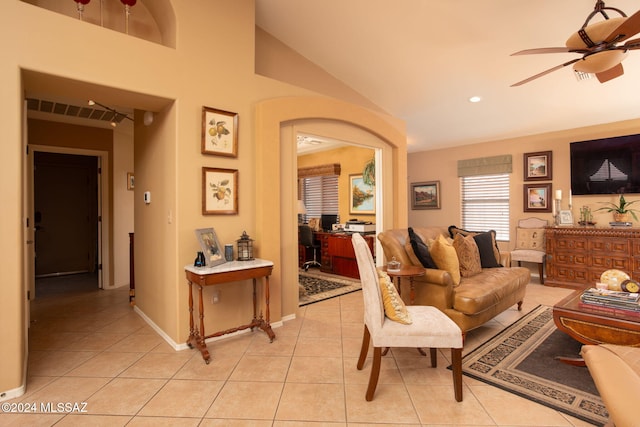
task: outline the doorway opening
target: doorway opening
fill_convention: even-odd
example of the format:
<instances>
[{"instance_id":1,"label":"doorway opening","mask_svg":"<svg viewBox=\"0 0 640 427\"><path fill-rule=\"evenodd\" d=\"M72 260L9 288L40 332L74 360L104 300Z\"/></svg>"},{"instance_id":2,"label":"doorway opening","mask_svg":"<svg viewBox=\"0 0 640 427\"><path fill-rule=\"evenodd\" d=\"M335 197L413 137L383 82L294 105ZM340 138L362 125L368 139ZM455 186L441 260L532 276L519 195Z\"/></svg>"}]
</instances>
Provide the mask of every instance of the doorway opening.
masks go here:
<instances>
[{"instance_id":1,"label":"doorway opening","mask_svg":"<svg viewBox=\"0 0 640 427\"><path fill-rule=\"evenodd\" d=\"M59 150L33 146L33 187L31 191L33 200L33 221L35 248L35 281L33 290L36 297L61 293L72 290L98 289L102 287L102 209L101 167L103 158L100 153L69 150Z\"/></svg>"},{"instance_id":2,"label":"doorway opening","mask_svg":"<svg viewBox=\"0 0 640 427\"><path fill-rule=\"evenodd\" d=\"M52 288L68 289L67 280L42 280L81 274L83 287L90 286L97 290L99 283L99 272L101 268L99 241L100 216L99 189L99 158L95 156L50 152L34 151L34 204L36 297L51 292ZM79 284L78 278L70 283Z\"/></svg>"}]
</instances>

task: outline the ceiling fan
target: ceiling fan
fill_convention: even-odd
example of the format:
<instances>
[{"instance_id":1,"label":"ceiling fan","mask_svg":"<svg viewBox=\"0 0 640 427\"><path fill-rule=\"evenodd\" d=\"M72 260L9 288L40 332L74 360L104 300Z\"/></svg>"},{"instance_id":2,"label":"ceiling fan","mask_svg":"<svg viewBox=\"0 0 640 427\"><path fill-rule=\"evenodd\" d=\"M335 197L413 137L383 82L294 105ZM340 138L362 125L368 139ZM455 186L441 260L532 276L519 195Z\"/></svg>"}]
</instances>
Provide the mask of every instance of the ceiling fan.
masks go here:
<instances>
[{"instance_id":1,"label":"ceiling fan","mask_svg":"<svg viewBox=\"0 0 640 427\"><path fill-rule=\"evenodd\" d=\"M589 15L581 28L566 41L566 47L556 47L528 49L513 53L512 56L519 55L554 53L579 53L582 57L576 58L515 83L511 87L519 86L569 65L574 64L574 70L585 73L595 74L598 80L602 83L623 75L622 61L630 50L640 49L640 38L629 40L628 39L640 32L640 10L629 17L619 9L611 7L606 7L604 1L597 0L593 11ZM590 20L597 14L601 14L605 20L589 25ZM607 9L622 15L620 17L608 18ZM623 44L619 43L628 40Z\"/></svg>"}]
</instances>

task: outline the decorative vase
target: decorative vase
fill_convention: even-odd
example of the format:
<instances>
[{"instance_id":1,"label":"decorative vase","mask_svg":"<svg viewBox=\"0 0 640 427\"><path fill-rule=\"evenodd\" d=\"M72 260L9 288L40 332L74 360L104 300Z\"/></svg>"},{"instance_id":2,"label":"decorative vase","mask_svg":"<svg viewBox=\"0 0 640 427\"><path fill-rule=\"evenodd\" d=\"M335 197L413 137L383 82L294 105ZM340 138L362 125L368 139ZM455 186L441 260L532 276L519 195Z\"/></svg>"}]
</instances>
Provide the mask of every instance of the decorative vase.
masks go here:
<instances>
[{"instance_id":1,"label":"decorative vase","mask_svg":"<svg viewBox=\"0 0 640 427\"><path fill-rule=\"evenodd\" d=\"M616 222L628 222L629 220L629 215L630 214L626 213L613 212L613 220Z\"/></svg>"}]
</instances>

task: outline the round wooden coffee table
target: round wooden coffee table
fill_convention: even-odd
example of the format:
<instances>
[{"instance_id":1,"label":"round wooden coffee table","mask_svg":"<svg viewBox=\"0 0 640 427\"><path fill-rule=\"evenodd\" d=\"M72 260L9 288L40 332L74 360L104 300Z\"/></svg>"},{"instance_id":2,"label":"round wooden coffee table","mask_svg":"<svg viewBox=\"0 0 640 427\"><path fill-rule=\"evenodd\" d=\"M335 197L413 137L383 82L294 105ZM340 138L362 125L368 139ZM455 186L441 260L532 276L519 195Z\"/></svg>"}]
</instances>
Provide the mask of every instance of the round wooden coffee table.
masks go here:
<instances>
[{"instance_id":1,"label":"round wooden coffee table","mask_svg":"<svg viewBox=\"0 0 640 427\"><path fill-rule=\"evenodd\" d=\"M412 266L403 266L398 270L388 270L386 265L383 269L392 279L396 278L396 284L399 294L401 294L401 278L409 278L410 288L410 305L414 305L415 293L413 278L421 276L425 274L425 268L417 266L410 265Z\"/></svg>"},{"instance_id":2,"label":"round wooden coffee table","mask_svg":"<svg viewBox=\"0 0 640 427\"><path fill-rule=\"evenodd\" d=\"M577 290L553 306L553 318L557 328L583 344L590 344L595 345L604 343L636 347L640 347L640 313L628 312L581 303L580 297L584 290ZM564 362L572 364L583 364L582 358L559 358Z\"/></svg>"}]
</instances>

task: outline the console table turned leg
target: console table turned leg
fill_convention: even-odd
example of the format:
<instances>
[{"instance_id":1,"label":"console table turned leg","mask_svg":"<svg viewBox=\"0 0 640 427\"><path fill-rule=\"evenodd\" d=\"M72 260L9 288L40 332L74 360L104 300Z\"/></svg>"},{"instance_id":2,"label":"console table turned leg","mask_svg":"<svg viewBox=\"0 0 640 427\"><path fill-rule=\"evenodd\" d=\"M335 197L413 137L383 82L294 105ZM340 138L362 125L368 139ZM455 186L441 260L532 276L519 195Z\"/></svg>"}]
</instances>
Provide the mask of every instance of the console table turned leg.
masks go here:
<instances>
[{"instance_id":1,"label":"console table turned leg","mask_svg":"<svg viewBox=\"0 0 640 427\"><path fill-rule=\"evenodd\" d=\"M191 348L195 347L199 349L206 364L210 364L210 355L206 346L204 335L204 321L202 293L202 286L199 286L200 332L196 329L194 323L193 302L193 283L189 281L189 299L190 333L186 344Z\"/></svg>"}]
</instances>

